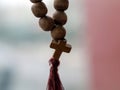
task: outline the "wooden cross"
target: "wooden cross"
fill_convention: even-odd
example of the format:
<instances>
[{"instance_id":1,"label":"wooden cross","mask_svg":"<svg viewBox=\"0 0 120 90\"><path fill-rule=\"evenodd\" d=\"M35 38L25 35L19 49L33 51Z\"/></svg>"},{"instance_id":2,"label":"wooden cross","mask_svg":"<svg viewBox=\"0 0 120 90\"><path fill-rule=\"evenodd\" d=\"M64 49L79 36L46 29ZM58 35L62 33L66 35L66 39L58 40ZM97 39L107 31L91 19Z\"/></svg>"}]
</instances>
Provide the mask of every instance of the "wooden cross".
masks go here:
<instances>
[{"instance_id":1,"label":"wooden cross","mask_svg":"<svg viewBox=\"0 0 120 90\"><path fill-rule=\"evenodd\" d=\"M60 57L63 51L64 52L69 53L71 50L71 45L67 44L66 45L66 40L60 40L57 42L54 40L53 40L50 46L50 48L56 49L55 50L53 57L58 60Z\"/></svg>"}]
</instances>

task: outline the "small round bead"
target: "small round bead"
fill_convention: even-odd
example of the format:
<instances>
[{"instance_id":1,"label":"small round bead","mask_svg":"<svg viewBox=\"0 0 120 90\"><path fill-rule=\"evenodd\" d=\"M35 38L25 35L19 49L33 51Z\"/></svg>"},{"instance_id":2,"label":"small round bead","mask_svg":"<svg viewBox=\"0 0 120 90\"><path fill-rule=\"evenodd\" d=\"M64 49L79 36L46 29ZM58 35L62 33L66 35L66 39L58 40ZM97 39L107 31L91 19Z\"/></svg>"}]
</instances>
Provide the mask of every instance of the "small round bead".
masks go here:
<instances>
[{"instance_id":1,"label":"small round bead","mask_svg":"<svg viewBox=\"0 0 120 90\"><path fill-rule=\"evenodd\" d=\"M39 24L41 28L45 31L49 31L53 29L54 25L54 21L51 17L47 16L43 17L39 20Z\"/></svg>"},{"instance_id":2,"label":"small round bead","mask_svg":"<svg viewBox=\"0 0 120 90\"><path fill-rule=\"evenodd\" d=\"M51 32L51 35L54 40L63 40L66 34L66 32L65 28L61 26L59 26L55 27Z\"/></svg>"},{"instance_id":3,"label":"small round bead","mask_svg":"<svg viewBox=\"0 0 120 90\"><path fill-rule=\"evenodd\" d=\"M53 15L53 18L56 24L62 25L66 24L67 20L67 16L66 13L60 11L56 11Z\"/></svg>"},{"instance_id":4,"label":"small round bead","mask_svg":"<svg viewBox=\"0 0 120 90\"><path fill-rule=\"evenodd\" d=\"M33 4L32 9L31 7L33 14L37 17L42 17L46 15L48 10L47 9L46 5L42 2L37 3Z\"/></svg>"},{"instance_id":5,"label":"small round bead","mask_svg":"<svg viewBox=\"0 0 120 90\"><path fill-rule=\"evenodd\" d=\"M54 7L56 10L63 11L67 9L69 5L69 1L67 0L55 0L54 3Z\"/></svg>"},{"instance_id":6,"label":"small round bead","mask_svg":"<svg viewBox=\"0 0 120 90\"><path fill-rule=\"evenodd\" d=\"M29 0L33 3L37 3L43 1L41 0Z\"/></svg>"}]
</instances>

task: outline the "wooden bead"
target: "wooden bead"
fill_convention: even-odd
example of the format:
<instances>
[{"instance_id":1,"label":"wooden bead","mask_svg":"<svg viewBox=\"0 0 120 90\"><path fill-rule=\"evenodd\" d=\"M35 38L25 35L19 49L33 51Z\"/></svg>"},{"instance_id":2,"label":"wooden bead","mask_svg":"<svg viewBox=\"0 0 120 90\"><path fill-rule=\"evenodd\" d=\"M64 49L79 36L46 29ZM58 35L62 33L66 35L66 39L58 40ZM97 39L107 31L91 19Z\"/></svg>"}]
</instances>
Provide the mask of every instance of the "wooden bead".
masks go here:
<instances>
[{"instance_id":1,"label":"wooden bead","mask_svg":"<svg viewBox=\"0 0 120 90\"><path fill-rule=\"evenodd\" d=\"M51 32L51 35L54 40L63 40L66 34L66 32L65 28L61 26L59 26L55 27Z\"/></svg>"},{"instance_id":2,"label":"wooden bead","mask_svg":"<svg viewBox=\"0 0 120 90\"><path fill-rule=\"evenodd\" d=\"M39 20L39 24L41 28L45 31L49 31L53 29L54 25L54 21L51 17L47 16L43 17Z\"/></svg>"},{"instance_id":3,"label":"wooden bead","mask_svg":"<svg viewBox=\"0 0 120 90\"><path fill-rule=\"evenodd\" d=\"M53 18L56 24L58 24L62 25L66 24L67 20L67 16L66 13L60 11L56 11L53 15Z\"/></svg>"},{"instance_id":4,"label":"wooden bead","mask_svg":"<svg viewBox=\"0 0 120 90\"><path fill-rule=\"evenodd\" d=\"M43 1L41 0L29 0L33 3L37 3Z\"/></svg>"},{"instance_id":5,"label":"wooden bead","mask_svg":"<svg viewBox=\"0 0 120 90\"><path fill-rule=\"evenodd\" d=\"M47 9L46 5L42 2L37 3L33 4L32 9L31 7L33 14L37 17L42 17L46 15L48 10Z\"/></svg>"},{"instance_id":6,"label":"wooden bead","mask_svg":"<svg viewBox=\"0 0 120 90\"><path fill-rule=\"evenodd\" d=\"M67 0L54 0L54 7L56 10L63 11L67 9L69 5L69 1Z\"/></svg>"}]
</instances>

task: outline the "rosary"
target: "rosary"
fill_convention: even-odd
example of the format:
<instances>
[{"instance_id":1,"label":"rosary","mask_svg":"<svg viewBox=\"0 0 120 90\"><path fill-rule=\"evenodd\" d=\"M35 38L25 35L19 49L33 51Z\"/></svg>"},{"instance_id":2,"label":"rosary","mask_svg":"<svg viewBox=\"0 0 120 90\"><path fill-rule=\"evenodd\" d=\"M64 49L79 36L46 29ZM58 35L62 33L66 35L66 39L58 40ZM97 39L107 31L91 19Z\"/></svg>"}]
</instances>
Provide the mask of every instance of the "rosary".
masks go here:
<instances>
[{"instance_id":1,"label":"rosary","mask_svg":"<svg viewBox=\"0 0 120 90\"><path fill-rule=\"evenodd\" d=\"M53 39L50 45L50 49L51 48L55 49L55 51L52 57L49 62L50 66L51 65L49 78L47 88L47 90L64 90L64 88L59 77L58 72L58 67L60 63L59 59L63 51L64 52L69 53L71 50L71 45L67 44L67 40L65 39L66 31L64 27L62 26L66 24L67 20L67 16L65 12L63 11L67 10L67 9L69 5L69 1L67 0L54 0L54 7L56 10L57 11L53 14L53 18L50 17L46 15L48 11L47 7L46 7L45 3L42 2L42 0L30 0L33 4L32 8L31 8L34 15L38 18L40 18L39 21L39 26L45 31L50 31L51 33L52 39Z\"/></svg>"}]
</instances>

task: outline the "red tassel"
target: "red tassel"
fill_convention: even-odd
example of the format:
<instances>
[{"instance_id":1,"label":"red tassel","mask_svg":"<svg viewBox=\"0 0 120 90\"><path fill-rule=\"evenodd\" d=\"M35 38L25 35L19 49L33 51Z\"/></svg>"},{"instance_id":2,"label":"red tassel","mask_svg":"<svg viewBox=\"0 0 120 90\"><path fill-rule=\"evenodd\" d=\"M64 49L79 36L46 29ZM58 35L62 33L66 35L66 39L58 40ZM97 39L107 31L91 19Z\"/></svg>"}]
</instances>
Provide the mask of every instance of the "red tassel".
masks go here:
<instances>
[{"instance_id":1,"label":"red tassel","mask_svg":"<svg viewBox=\"0 0 120 90\"><path fill-rule=\"evenodd\" d=\"M59 60L55 60L53 57L51 60L50 58L49 64L51 65L49 78L47 88L47 90L64 90L64 88L59 77L58 71L58 67L60 63Z\"/></svg>"}]
</instances>

